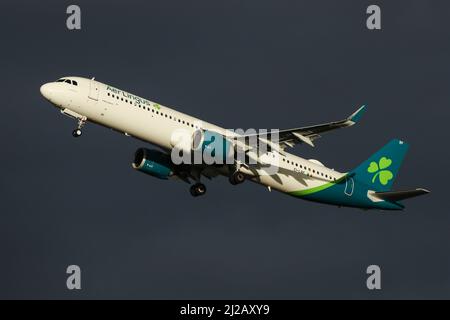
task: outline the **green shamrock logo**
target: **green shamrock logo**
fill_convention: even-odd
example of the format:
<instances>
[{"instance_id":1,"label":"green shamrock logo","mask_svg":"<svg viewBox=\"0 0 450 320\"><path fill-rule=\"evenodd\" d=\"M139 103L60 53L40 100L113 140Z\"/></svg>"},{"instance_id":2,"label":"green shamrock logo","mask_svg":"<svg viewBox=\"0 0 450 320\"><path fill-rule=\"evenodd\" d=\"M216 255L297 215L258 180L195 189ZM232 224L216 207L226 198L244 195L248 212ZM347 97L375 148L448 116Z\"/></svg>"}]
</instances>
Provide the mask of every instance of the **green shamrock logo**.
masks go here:
<instances>
[{"instance_id":1,"label":"green shamrock logo","mask_svg":"<svg viewBox=\"0 0 450 320\"><path fill-rule=\"evenodd\" d=\"M375 174L372 179L372 183L375 183L376 178L378 177L379 181L382 185L386 185L393 177L393 173L389 170L385 170L392 164L392 160L388 158L384 157L383 157L379 159L378 164L374 161L371 162L367 170L367 172L371 173L375 173Z\"/></svg>"}]
</instances>

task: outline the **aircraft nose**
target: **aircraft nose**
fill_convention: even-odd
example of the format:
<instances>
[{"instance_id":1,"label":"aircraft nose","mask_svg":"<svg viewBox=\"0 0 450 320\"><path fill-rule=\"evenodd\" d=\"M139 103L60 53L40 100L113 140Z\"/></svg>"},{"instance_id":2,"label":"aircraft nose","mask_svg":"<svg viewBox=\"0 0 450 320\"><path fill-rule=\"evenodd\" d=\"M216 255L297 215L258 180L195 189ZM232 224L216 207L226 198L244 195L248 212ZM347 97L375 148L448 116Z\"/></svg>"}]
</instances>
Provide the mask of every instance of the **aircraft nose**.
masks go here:
<instances>
[{"instance_id":1,"label":"aircraft nose","mask_svg":"<svg viewBox=\"0 0 450 320\"><path fill-rule=\"evenodd\" d=\"M40 88L40 91L42 95L43 96L50 101L53 90L52 89L52 85L49 83L45 83L47 84L43 84Z\"/></svg>"}]
</instances>

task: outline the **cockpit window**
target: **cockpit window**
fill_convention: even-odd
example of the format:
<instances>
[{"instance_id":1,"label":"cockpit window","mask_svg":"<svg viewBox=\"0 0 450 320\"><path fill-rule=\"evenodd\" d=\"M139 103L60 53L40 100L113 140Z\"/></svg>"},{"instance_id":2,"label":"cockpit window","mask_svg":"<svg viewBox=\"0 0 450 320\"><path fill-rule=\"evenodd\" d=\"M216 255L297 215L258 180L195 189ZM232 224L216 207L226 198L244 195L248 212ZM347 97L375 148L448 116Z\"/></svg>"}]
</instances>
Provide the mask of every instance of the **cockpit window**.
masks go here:
<instances>
[{"instance_id":1,"label":"cockpit window","mask_svg":"<svg viewBox=\"0 0 450 320\"><path fill-rule=\"evenodd\" d=\"M78 85L77 81L64 78L62 78L55 81L58 82L63 82L77 86L78 86Z\"/></svg>"}]
</instances>

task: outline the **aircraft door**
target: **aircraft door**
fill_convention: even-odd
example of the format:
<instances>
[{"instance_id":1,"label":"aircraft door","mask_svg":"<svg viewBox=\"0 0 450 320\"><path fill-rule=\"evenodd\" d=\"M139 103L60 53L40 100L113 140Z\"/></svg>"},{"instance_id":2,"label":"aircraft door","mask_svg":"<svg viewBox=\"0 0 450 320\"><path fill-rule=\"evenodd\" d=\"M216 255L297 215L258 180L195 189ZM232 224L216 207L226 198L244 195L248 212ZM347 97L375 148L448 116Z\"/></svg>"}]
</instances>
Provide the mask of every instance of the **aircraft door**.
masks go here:
<instances>
[{"instance_id":1,"label":"aircraft door","mask_svg":"<svg viewBox=\"0 0 450 320\"><path fill-rule=\"evenodd\" d=\"M92 78L90 81L89 89L89 93L88 97L93 100L98 101L99 93L99 83Z\"/></svg>"},{"instance_id":2,"label":"aircraft door","mask_svg":"<svg viewBox=\"0 0 450 320\"><path fill-rule=\"evenodd\" d=\"M348 196L352 196L354 189L354 181L352 177L348 178L347 176L346 181L345 189L344 193Z\"/></svg>"}]
</instances>

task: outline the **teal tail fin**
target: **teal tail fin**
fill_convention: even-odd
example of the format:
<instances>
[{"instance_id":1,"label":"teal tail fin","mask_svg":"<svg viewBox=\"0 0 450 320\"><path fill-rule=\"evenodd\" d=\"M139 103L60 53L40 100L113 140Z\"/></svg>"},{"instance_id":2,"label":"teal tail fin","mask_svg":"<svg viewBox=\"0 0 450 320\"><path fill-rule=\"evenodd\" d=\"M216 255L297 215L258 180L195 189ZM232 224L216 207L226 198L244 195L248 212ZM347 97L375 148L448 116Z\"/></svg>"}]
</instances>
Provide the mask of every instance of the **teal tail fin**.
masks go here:
<instances>
[{"instance_id":1,"label":"teal tail fin","mask_svg":"<svg viewBox=\"0 0 450 320\"><path fill-rule=\"evenodd\" d=\"M393 139L387 144L375 153L350 173L359 181L363 182L372 190L381 192L390 190L401 165L408 148L408 144L398 139Z\"/></svg>"}]
</instances>

